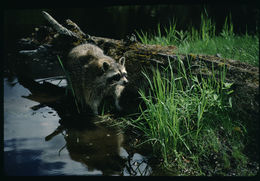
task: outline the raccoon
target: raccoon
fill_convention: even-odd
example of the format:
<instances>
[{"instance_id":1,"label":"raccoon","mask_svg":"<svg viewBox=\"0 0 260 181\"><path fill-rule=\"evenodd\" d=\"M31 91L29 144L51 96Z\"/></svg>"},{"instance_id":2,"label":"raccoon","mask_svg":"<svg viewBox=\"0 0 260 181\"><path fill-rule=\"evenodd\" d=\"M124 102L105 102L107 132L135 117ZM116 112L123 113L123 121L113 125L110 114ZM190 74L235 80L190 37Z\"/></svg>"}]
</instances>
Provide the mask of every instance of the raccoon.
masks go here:
<instances>
[{"instance_id":1,"label":"raccoon","mask_svg":"<svg viewBox=\"0 0 260 181\"><path fill-rule=\"evenodd\" d=\"M78 101L82 101L91 108L94 114L98 114L98 108L103 98L107 96L113 96L115 103L115 105L118 110L122 110L122 108L119 104L119 100L123 91L125 87L128 82L127 76L127 72L125 66L125 58L121 57L117 63L113 58L112 58L104 54L103 50L96 46L88 43L77 46L70 51L67 58L67 62L66 67L70 74L71 83Z\"/></svg>"}]
</instances>

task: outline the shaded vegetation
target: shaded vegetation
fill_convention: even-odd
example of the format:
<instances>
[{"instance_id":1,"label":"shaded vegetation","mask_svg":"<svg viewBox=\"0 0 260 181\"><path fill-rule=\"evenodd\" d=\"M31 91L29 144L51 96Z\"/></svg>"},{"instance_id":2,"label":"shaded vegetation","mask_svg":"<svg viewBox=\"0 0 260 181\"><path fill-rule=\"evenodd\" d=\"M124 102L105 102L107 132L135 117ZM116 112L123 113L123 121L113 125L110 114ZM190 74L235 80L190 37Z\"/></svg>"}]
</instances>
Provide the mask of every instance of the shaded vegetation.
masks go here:
<instances>
[{"instance_id":1,"label":"shaded vegetation","mask_svg":"<svg viewBox=\"0 0 260 181\"><path fill-rule=\"evenodd\" d=\"M173 73L171 63L162 74L158 69L154 70L152 79L145 72L144 75L149 83L150 92L147 95L144 90L140 90L140 95L147 107L144 111L141 107L141 115L136 119L131 119L130 123L126 118L122 123L130 125L140 130L144 133L144 140L143 144L148 142L152 145L154 154L163 159L162 166L171 172L180 175L229 175L231 170L237 175L244 174L248 175L253 174L246 172L242 174L240 168L246 169L248 159L244 153L244 142L247 131L240 120L232 117L232 99L228 96L233 92L230 88L232 84L225 81L225 66L220 73L221 77L218 81L215 76L207 78L194 76L184 69L183 64L180 59L179 64L179 71L177 75Z\"/></svg>"}]
</instances>

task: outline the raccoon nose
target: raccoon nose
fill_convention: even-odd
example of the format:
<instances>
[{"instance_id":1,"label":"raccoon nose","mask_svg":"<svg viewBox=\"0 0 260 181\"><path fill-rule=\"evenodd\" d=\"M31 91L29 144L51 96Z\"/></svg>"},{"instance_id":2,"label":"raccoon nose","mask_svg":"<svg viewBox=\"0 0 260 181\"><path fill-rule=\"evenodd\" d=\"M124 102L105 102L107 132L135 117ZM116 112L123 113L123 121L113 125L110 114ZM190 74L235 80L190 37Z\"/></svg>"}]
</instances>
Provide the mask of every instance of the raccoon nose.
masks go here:
<instances>
[{"instance_id":1,"label":"raccoon nose","mask_svg":"<svg viewBox=\"0 0 260 181\"><path fill-rule=\"evenodd\" d=\"M128 80L126 79L123 80L123 85L127 85L128 84Z\"/></svg>"}]
</instances>

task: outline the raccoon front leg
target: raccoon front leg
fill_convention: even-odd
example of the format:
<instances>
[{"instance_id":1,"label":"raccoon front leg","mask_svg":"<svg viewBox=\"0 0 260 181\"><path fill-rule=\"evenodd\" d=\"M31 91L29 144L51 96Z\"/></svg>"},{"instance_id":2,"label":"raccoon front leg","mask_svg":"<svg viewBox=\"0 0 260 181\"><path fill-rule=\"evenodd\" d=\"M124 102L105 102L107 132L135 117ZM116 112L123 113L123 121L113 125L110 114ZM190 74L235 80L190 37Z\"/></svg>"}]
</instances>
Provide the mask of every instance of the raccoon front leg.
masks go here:
<instances>
[{"instance_id":1,"label":"raccoon front leg","mask_svg":"<svg viewBox=\"0 0 260 181\"><path fill-rule=\"evenodd\" d=\"M114 97L115 103L116 108L120 111L122 110L122 108L119 104L119 100L121 96L121 94L123 91L125 87L120 85L117 85L115 89Z\"/></svg>"},{"instance_id":2,"label":"raccoon front leg","mask_svg":"<svg viewBox=\"0 0 260 181\"><path fill-rule=\"evenodd\" d=\"M96 91L93 91L85 90L84 94L84 98L87 105L91 108L92 112L96 115L98 115L98 108L101 101L99 99L101 98L99 98L95 95Z\"/></svg>"},{"instance_id":3,"label":"raccoon front leg","mask_svg":"<svg viewBox=\"0 0 260 181\"><path fill-rule=\"evenodd\" d=\"M119 99L116 99L115 101L115 105L118 110L121 111L122 109L122 108L119 104Z\"/></svg>"},{"instance_id":4,"label":"raccoon front leg","mask_svg":"<svg viewBox=\"0 0 260 181\"><path fill-rule=\"evenodd\" d=\"M99 100L94 100L90 105L90 106L92 110L95 115L98 115L98 108L100 104L101 101Z\"/></svg>"}]
</instances>

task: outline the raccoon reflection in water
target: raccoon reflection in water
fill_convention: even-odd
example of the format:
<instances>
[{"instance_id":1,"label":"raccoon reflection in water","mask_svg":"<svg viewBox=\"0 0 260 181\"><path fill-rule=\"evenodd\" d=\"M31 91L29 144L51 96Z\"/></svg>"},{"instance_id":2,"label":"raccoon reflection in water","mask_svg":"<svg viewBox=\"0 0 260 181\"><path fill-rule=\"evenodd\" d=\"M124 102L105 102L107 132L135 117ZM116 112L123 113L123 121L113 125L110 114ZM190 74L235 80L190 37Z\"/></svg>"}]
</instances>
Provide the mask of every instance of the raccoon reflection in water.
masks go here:
<instances>
[{"instance_id":1,"label":"raccoon reflection in water","mask_svg":"<svg viewBox=\"0 0 260 181\"><path fill-rule=\"evenodd\" d=\"M103 50L96 46L91 44L86 43L75 47L70 51L67 58L66 67L70 74L71 81L76 97L77 101L83 102L90 107L95 114L98 114L98 108L103 98L107 96L113 96L115 103L116 108L119 110L123 109L119 104L119 100L123 91L125 87L128 82L127 76L127 72L125 66L125 58L121 57L117 63L113 58L112 58L104 54Z\"/></svg>"}]
</instances>

